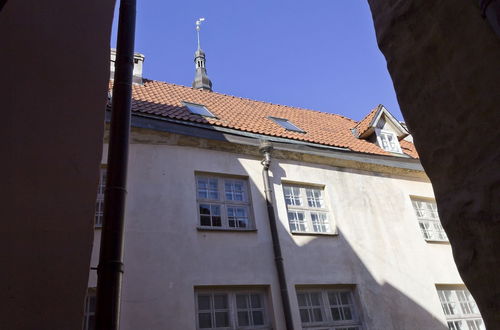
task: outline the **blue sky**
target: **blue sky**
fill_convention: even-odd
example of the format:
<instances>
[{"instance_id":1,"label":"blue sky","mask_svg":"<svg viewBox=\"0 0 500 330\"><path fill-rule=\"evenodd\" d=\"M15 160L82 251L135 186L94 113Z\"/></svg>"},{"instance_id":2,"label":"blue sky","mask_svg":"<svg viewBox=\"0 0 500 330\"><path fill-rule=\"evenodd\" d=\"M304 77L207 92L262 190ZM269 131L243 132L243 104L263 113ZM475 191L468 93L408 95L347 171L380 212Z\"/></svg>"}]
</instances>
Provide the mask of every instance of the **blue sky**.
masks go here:
<instances>
[{"instance_id":1,"label":"blue sky","mask_svg":"<svg viewBox=\"0 0 500 330\"><path fill-rule=\"evenodd\" d=\"M206 17L201 33L201 45L207 56L207 71L213 83L213 91L258 100L340 114L358 120L362 118L374 107L381 103L398 118L402 119L390 76L387 71L385 59L377 47L371 14L366 0L291 0L287 1L271 0L149 0L137 2L136 52L145 53L144 74L146 78L190 86L194 75L193 55L196 48L195 21L200 17ZM111 46L116 44L116 16Z\"/></svg>"}]
</instances>

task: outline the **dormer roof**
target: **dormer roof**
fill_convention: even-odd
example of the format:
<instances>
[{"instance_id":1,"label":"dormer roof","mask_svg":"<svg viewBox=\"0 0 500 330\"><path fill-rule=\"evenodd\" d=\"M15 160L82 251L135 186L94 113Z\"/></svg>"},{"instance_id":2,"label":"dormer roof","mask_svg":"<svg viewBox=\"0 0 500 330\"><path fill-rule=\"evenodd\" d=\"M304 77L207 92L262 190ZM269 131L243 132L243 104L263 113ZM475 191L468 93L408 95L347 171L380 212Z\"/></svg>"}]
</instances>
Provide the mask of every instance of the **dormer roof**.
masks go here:
<instances>
[{"instance_id":1,"label":"dormer roof","mask_svg":"<svg viewBox=\"0 0 500 330\"><path fill-rule=\"evenodd\" d=\"M410 134L408 131L384 106L380 104L375 108L364 118L354 127L354 133L359 139L364 139L370 136L374 133L376 128L382 128L385 123L389 122L393 132L397 137L399 141L403 139Z\"/></svg>"}]
</instances>

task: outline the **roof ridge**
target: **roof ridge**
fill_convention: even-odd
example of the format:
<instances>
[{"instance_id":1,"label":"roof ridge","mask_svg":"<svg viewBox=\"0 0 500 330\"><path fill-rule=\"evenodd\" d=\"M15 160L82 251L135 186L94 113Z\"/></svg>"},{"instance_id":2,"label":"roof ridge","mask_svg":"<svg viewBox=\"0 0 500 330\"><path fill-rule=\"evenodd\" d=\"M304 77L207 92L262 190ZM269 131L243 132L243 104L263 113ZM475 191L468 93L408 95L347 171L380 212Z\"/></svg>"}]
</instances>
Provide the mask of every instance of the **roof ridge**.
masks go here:
<instances>
[{"instance_id":1,"label":"roof ridge","mask_svg":"<svg viewBox=\"0 0 500 330\"><path fill-rule=\"evenodd\" d=\"M333 116L348 120L352 122L357 123L357 121L343 115L338 114L334 113L325 112L313 109L282 104L274 103L267 101L256 100L246 97L237 96L229 94L213 91L209 91L199 90L192 87L177 84L164 81L144 78L143 80L145 81L161 83L169 85L172 85L202 92L209 93L214 93L219 95L231 97L249 101L263 103L271 105L284 107L294 109L309 111Z\"/></svg>"}]
</instances>

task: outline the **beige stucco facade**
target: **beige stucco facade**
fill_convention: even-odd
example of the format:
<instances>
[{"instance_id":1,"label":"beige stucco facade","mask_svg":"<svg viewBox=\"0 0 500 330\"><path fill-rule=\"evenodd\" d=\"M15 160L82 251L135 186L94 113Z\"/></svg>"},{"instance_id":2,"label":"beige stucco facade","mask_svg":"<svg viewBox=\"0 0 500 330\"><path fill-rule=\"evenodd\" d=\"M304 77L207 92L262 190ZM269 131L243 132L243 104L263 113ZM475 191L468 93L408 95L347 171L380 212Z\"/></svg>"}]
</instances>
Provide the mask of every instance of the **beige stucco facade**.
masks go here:
<instances>
[{"instance_id":1,"label":"beige stucco facade","mask_svg":"<svg viewBox=\"0 0 500 330\"><path fill-rule=\"evenodd\" d=\"M190 137L134 128L130 153L125 242L125 270L123 288L121 329L196 329L195 287L208 287L224 289L258 288L265 291L267 315L274 329L285 329L264 193L261 159L255 146ZM446 323L436 290L436 284L462 284L454 263L450 245L446 243L429 243L423 239L409 196L433 197L432 186L422 172L394 167L391 174L386 165L367 165L359 161L342 162L334 157L314 157L277 148L271 167L276 213L295 327L301 329L295 288L334 288L346 285L353 289L356 306L363 329L384 330L446 329ZM201 172L237 176L248 180L251 203L251 212L256 230L243 232L199 230L195 174ZM283 183L295 183L322 187L326 206L333 230L329 235L291 235L283 193ZM96 229L92 266L97 266L100 230ZM91 271L89 286L94 287L96 283L95 271Z\"/></svg>"}]
</instances>

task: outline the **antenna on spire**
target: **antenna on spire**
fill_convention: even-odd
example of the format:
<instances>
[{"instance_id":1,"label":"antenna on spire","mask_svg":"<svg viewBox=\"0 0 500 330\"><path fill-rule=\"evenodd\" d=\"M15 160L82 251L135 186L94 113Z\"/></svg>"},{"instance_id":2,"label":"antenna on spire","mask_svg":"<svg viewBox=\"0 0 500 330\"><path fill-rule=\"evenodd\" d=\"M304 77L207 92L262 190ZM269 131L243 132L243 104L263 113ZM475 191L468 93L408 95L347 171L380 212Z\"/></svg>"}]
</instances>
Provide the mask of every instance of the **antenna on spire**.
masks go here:
<instances>
[{"instance_id":1,"label":"antenna on spire","mask_svg":"<svg viewBox=\"0 0 500 330\"><path fill-rule=\"evenodd\" d=\"M205 21L205 18L199 18L196 22L197 39L198 45L198 49L202 49L200 47L200 37L199 33L200 29L200 26L203 21Z\"/></svg>"}]
</instances>

